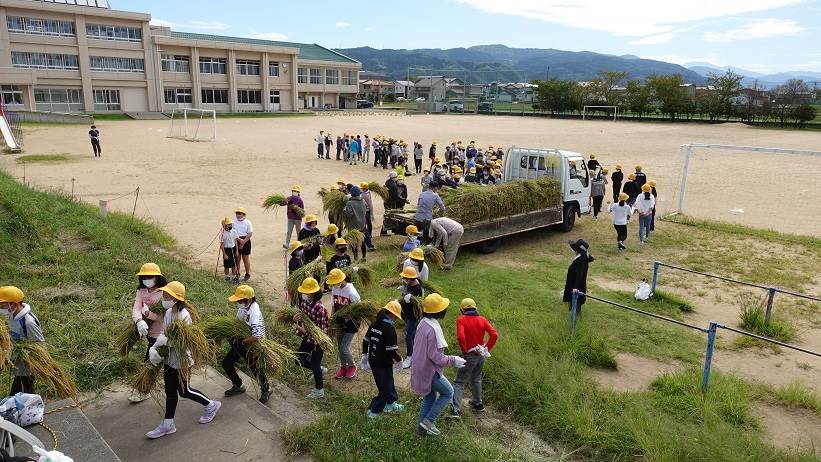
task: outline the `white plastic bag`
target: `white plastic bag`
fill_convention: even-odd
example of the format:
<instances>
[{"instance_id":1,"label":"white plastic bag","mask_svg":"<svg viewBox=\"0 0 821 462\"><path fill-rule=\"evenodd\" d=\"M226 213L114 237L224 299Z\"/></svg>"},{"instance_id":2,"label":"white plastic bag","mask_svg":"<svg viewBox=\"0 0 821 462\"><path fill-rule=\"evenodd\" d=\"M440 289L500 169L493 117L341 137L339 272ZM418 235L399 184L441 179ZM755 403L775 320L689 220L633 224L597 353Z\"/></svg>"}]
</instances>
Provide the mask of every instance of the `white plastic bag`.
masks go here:
<instances>
[{"instance_id":1,"label":"white plastic bag","mask_svg":"<svg viewBox=\"0 0 821 462\"><path fill-rule=\"evenodd\" d=\"M35 446L33 448L36 453L40 456L37 462L74 462L72 458L69 457L58 451L47 451L41 448Z\"/></svg>"},{"instance_id":2,"label":"white plastic bag","mask_svg":"<svg viewBox=\"0 0 821 462\"><path fill-rule=\"evenodd\" d=\"M17 393L16 395L3 399L0 403L0 417L21 427L25 427L42 422L44 413L44 404L40 395L34 394Z\"/></svg>"},{"instance_id":3,"label":"white plastic bag","mask_svg":"<svg viewBox=\"0 0 821 462\"><path fill-rule=\"evenodd\" d=\"M634 295L635 299L639 301L644 301L649 299L652 293L650 285L648 284L646 280L642 280L642 281L637 288Z\"/></svg>"}]
</instances>

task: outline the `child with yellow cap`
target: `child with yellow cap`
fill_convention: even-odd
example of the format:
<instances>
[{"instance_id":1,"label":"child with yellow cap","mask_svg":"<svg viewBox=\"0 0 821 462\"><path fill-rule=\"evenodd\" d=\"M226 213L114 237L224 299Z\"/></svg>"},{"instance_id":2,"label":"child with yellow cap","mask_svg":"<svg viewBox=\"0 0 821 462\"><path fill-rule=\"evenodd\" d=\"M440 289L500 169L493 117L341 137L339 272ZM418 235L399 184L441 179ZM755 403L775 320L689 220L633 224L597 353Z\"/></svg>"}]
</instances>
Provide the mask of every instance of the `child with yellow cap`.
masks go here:
<instances>
[{"instance_id":1,"label":"child with yellow cap","mask_svg":"<svg viewBox=\"0 0 821 462\"><path fill-rule=\"evenodd\" d=\"M232 277L229 274L230 271L233 275L233 282L239 282L239 266L237 250L237 242L240 238L239 234L233 227L233 223L230 218L226 217L222 221L222 229L220 234L224 271L224 277L226 282L231 281Z\"/></svg>"},{"instance_id":2,"label":"child with yellow cap","mask_svg":"<svg viewBox=\"0 0 821 462\"><path fill-rule=\"evenodd\" d=\"M250 259L252 247L251 239L253 234L253 226L251 222L247 217L245 209L242 207L235 208L235 219L232 223L233 228L239 234L239 238L237 242L238 253L245 268L244 282L250 280L251 274L251 268Z\"/></svg>"},{"instance_id":3,"label":"child with yellow cap","mask_svg":"<svg viewBox=\"0 0 821 462\"><path fill-rule=\"evenodd\" d=\"M295 331L303 339L297 351L297 361L299 365L312 371L314 380L314 388L308 396L309 399L318 399L324 397L323 375L326 369L322 367L323 352L301 323L302 316L306 316L320 328L326 334L328 330L328 313L322 302L322 290L316 279L310 277L305 279L297 290L301 294L299 304L300 312L296 314L293 319Z\"/></svg>"},{"instance_id":4,"label":"child with yellow cap","mask_svg":"<svg viewBox=\"0 0 821 462\"><path fill-rule=\"evenodd\" d=\"M408 225L405 230L407 240L403 243L402 252L409 252L416 248L420 246L419 236L420 234L417 227L414 225Z\"/></svg>"},{"instance_id":5,"label":"child with yellow cap","mask_svg":"<svg viewBox=\"0 0 821 462\"><path fill-rule=\"evenodd\" d=\"M246 391L241 379L236 370L235 364L244 358L250 370L256 375L260 390L260 396L259 401L264 404L270 399L270 390L265 372L254 356L249 355L249 347L256 342L265 337L265 324L260 307L256 300L254 288L247 285L240 285L235 290L234 294L228 297L228 301L237 303L237 312L236 316L238 320L247 324L250 330L250 335L244 338L234 338L229 340L230 348L221 363L223 369L232 383L232 387L224 392L226 397L242 394Z\"/></svg>"},{"instance_id":6,"label":"child with yellow cap","mask_svg":"<svg viewBox=\"0 0 821 462\"><path fill-rule=\"evenodd\" d=\"M402 362L402 368L407 369L411 367L410 359L413 352L414 338L419 319L421 318L421 308L414 299L413 297L422 298L424 295L424 290L418 278L418 273L414 267L404 267L400 273L403 283L398 289L400 293L400 297L399 302L402 309L402 316L405 325L404 332L406 347L406 357Z\"/></svg>"},{"instance_id":7,"label":"child with yellow cap","mask_svg":"<svg viewBox=\"0 0 821 462\"><path fill-rule=\"evenodd\" d=\"M302 220L302 216L296 211L292 210L292 206L302 209L304 214L305 205L303 200L301 197L301 186L298 184L294 184L291 189L291 196L288 197L286 201L287 222L286 237L283 246L284 250L288 248L288 243L291 242L292 233L298 234Z\"/></svg>"},{"instance_id":8,"label":"child with yellow cap","mask_svg":"<svg viewBox=\"0 0 821 462\"><path fill-rule=\"evenodd\" d=\"M639 233L640 243L642 244L646 243L649 236L651 217L656 204L655 199L651 192L653 188L648 184L644 184L641 189L643 193L638 196L635 202L633 209L639 216Z\"/></svg>"},{"instance_id":9,"label":"child with yellow cap","mask_svg":"<svg viewBox=\"0 0 821 462\"><path fill-rule=\"evenodd\" d=\"M151 310L152 307L159 307L163 297L163 292L159 289L165 286L167 282L158 264L148 262L142 265L136 275L138 279L138 284L131 312L131 317L141 338L146 337L148 345L143 361L147 363L150 348L164 329L163 316ZM131 402L141 402L149 398L148 394L142 394L134 390L129 398Z\"/></svg>"},{"instance_id":10,"label":"child with yellow cap","mask_svg":"<svg viewBox=\"0 0 821 462\"><path fill-rule=\"evenodd\" d=\"M8 329L12 342L45 342L41 323L32 310L30 305L24 302L25 296L22 290L14 286L2 286L0 290L0 310L7 315ZM20 392L34 394L34 379L24 362L19 357L11 357L14 364L13 379L9 395L13 396Z\"/></svg>"},{"instance_id":11,"label":"child with yellow cap","mask_svg":"<svg viewBox=\"0 0 821 462\"><path fill-rule=\"evenodd\" d=\"M362 341L362 353L360 365L363 370L371 369L378 393L370 402L366 416L372 419L377 418L383 412L401 412L405 407L398 402L398 396L394 382L393 365L401 360L398 350L397 336L394 321L402 319L400 303L391 299L378 314L376 320L368 329Z\"/></svg>"},{"instance_id":12,"label":"child with yellow cap","mask_svg":"<svg viewBox=\"0 0 821 462\"><path fill-rule=\"evenodd\" d=\"M314 261L320 254L321 242L321 232L317 226L318 221L316 215L311 214L304 217L304 224L298 233L297 238L299 241L304 243L304 248L303 263L308 263Z\"/></svg>"},{"instance_id":13,"label":"child with yellow cap","mask_svg":"<svg viewBox=\"0 0 821 462\"><path fill-rule=\"evenodd\" d=\"M466 362L465 367L458 369L454 384L453 407L452 416L459 418L461 413L465 382L470 382L472 398L469 402L472 409L477 412L484 411L482 390L483 366L498 339L498 333L490 322L484 317L480 315L474 300L470 298L464 298L460 304L461 315L456 320L456 335L463 357Z\"/></svg>"},{"instance_id":14,"label":"child with yellow cap","mask_svg":"<svg viewBox=\"0 0 821 462\"><path fill-rule=\"evenodd\" d=\"M334 378L338 379L355 377L357 369L351 349L352 342L359 329L359 321L339 317L334 319L336 329L340 363L340 367ZM326 286L331 287L332 299L332 316L347 306L360 302L361 298L353 283L348 281L344 272L338 268L333 268L326 277Z\"/></svg>"},{"instance_id":15,"label":"child with yellow cap","mask_svg":"<svg viewBox=\"0 0 821 462\"><path fill-rule=\"evenodd\" d=\"M618 198L618 202L609 205L608 212L612 214L613 224L617 234L617 246L619 251L627 249L624 243L628 237L627 230L627 225L629 222L632 210L631 206L627 204L629 197L627 193L621 192Z\"/></svg>"}]
</instances>

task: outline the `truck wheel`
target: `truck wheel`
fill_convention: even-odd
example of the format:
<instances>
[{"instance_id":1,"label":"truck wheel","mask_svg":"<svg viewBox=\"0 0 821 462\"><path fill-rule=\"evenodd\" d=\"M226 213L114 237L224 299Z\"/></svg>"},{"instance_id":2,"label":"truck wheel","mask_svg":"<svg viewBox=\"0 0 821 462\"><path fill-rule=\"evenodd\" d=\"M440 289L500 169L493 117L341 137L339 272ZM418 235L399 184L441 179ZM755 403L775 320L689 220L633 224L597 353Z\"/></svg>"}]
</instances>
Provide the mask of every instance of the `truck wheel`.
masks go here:
<instances>
[{"instance_id":1,"label":"truck wheel","mask_svg":"<svg viewBox=\"0 0 821 462\"><path fill-rule=\"evenodd\" d=\"M563 232L569 232L573 229L578 211L577 207L574 205L570 205L572 206L567 207L564 214L563 224L562 222L561 228Z\"/></svg>"},{"instance_id":2,"label":"truck wheel","mask_svg":"<svg viewBox=\"0 0 821 462\"><path fill-rule=\"evenodd\" d=\"M489 254L495 252L501 244L501 238L496 238L490 240L479 243L476 247L478 253L483 254Z\"/></svg>"}]
</instances>

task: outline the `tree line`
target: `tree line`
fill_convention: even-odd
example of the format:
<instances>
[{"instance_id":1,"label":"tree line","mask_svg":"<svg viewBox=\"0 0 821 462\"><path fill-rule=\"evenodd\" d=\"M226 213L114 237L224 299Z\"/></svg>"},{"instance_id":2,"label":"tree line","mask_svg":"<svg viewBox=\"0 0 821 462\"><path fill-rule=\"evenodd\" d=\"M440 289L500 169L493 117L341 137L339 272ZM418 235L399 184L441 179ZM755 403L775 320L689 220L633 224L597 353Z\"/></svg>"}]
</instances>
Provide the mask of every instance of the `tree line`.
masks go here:
<instances>
[{"instance_id":1,"label":"tree line","mask_svg":"<svg viewBox=\"0 0 821 462\"><path fill-rule=\"evenodd\" d=\"M810 103L821 99L821 90L811 91L807 84L801 80L793 79L768 91L758 89L746 90L742 84L743 76L729 70L723 74L710 73L707 77L707 86L696 88L685 86L682 75L650 75L644 80L628 80L626 72L604 71L589 82L580 82L556 79L535 81L534 109L556 114L581 113L584 106L597 105L617 106L620 113L629 112L635 118L656 117L665 117L671 120L706 119L713 121L732 119L753 122L765 122L803 126L816 118L816 107Z\"/></svg>"}]
</instances>

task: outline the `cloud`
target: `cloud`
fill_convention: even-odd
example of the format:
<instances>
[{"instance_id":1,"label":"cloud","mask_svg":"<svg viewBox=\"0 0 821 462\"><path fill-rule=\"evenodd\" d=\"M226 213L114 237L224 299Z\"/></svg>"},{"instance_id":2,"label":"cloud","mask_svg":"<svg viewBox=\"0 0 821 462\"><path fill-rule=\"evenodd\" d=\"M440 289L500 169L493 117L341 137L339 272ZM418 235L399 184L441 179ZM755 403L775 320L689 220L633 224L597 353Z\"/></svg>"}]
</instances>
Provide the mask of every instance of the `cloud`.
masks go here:
<instances>
[{"instance_id":1,"label":"cloud","mask_svg":"<svg viewBox=\"0 0 821 462\"><path fill-rule=\"evenodd\" d=\"M510 15L529 18L576 28L603 31L618 35L638 37L654 36L673 32L677 25L747 13L760 12L800 3L804 0L691 0L687 2L659 2L655 0L634 0L628 2L593 0L480 0L454 0L489 13Z\"/></svg>"},{"instance_id":2,"label":"cloud","mask_svg":"<svg viewBox=\"0 0 821 462\"><path fill-rule=\"evenodd\" d=\"M256 39L276 41L280 41L287 40L288 37L284 34L276 32L264 32L260 33L253 30L245 37Z\"/></svg>"},{"instance_id":3,"label":"cloud","mask_svg":"<svg viewBox=\"0 0 821 462\"><path fill-rule=\"evenodd\" d=\"M347 22L341 21L340 21L335 24L337 28L346 28L351 26L351 24Z\"/></svg>"},{"instance_id":4,"label":"cloud","mask_svg":"<svg viewBox=\"0 0 821 462\"><path fill-rule=\"evenodd\" d=\"M651 45L669 43L676 34L672 32L668 32L659 34L646 36L634 41L628 42L628 44L633 45Z\"/></svg>"},{"instance_id":5,"label":"cloud","mask_svg":"<svg viewBox=\"0 0 821 462\"><path fill-rule=\"evenodd\" d=\"M700 63L707 63L717 67L723 67L725 64L718 59L716 55L702 56L683 56L675 54L662 54L664 55L642 56L640 58L672 63L682 65L689 63L699 62Z\"/></svg>"},{"instance_id":6,"label":"cloud","mask_svg":"<svg viewBox=\"0 0 821 462\"><path fill-rule=\"evenodd\" d=\"M364 30L368 32L372 32L376 30L374 29L376 28L368 26L370 27L366 27Z\"/></svg>"},{"instance_id":7,"label":"cloud","mask_svg":"<svg viewBox=\"0 0 821 462\"><path fill-rule=\"evenodd\" d=\"M791 20L785 20L773 18L767 19L757 20L737 28L721 32L706 32L702 35L705 41L714 42L731 42L755 39L795 35L806 29L796 22Z\"/></svg>"},{"instance_id":8,"label":"cloud","mask_svg":"<svg viewBox=\"0 0 821 462\"><path fill-rule=\"evenodd\" d=\"M158 18L153 18L150 22L151 25L155 25L177 29L193 29L198 30L221 31L229 29L232 26L218 21L208 21L196 20L185 23L178 23Z\"/></svg>"}]
</instances>

